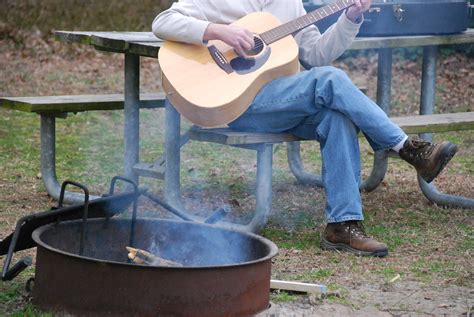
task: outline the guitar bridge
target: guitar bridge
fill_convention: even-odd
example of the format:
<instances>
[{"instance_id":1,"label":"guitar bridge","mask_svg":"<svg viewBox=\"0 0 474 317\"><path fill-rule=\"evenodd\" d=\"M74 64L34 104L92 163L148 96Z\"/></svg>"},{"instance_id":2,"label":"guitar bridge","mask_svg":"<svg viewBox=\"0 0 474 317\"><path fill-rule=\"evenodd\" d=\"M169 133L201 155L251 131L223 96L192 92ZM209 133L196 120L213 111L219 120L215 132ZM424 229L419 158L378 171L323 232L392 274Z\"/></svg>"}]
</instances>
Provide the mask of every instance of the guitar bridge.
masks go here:
<instances>
[{"instance_id":1,"label":"guitar bridge","mask_svg":"<svg viewBox=\"0 0 474 317\"><path fill-rule=\"evenodd\" d=\"M233 68L232 67L224 55L213 45L212 45L208 47L209 53L210 51L211 56L218 66L222 69L228 74L232 73L233 72Z\"/></svg>"}]
</instances>

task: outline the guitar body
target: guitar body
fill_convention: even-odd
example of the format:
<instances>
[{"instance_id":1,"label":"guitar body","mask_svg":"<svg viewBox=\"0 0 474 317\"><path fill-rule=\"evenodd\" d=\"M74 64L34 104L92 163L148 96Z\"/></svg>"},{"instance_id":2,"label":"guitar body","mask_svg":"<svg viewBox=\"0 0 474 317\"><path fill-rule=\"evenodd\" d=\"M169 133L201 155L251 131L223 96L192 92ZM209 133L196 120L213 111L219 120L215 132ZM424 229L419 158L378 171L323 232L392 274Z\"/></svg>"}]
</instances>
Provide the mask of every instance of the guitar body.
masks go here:
<instances>
[{"instance_id":1,"label":"guitar body","mask_svg":"<svg viewBox=\"0 0 474 317\"><path fill-rule=\"evenodd\" d=\"M163 76L163 87L167 97L180 113L193 123L205 127L214 127L226 124L238 118L249 106L262 87L267 83L279 77L294 74L299 70L298 51L297 43L291 35L283 38L269 45L262 53L257 55L250 61L239 58L231 47L220 41L209 41L208 46L203 46L167 41L159 50L159 61ZM244 27L256 34L260 34L281 25L280 21L269 13L263 12L251 13L233 24ZM226 69L216 61L208 47L216 49L225 57Z\"/></svg>"}]
</instances>

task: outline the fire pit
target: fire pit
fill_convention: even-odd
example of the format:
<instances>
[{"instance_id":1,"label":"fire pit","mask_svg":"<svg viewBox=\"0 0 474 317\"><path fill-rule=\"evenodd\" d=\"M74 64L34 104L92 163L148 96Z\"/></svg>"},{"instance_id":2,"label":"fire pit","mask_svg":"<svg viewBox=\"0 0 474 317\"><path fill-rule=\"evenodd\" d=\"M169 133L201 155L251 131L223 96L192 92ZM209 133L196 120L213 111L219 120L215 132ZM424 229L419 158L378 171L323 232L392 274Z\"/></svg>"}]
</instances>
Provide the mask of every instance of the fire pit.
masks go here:
<instances>
[{"instance_id":1,"label":"fire pit","mask_svg":"<svg viewBox=\"0 0 474 317\"><path fill-rule=\"evenodd\" d=\"M43 226L33 232L33 239L38 244L35 282L33 290L34 304L44 309L83 315L97 315L108 314L115 315L238 316L255 314L268 308L270 284L271 260L277 253L277 247L268 240L250 233L191 222L156 219L135 219L133 237L131 237L131 219L89 219L85 228L85 237L82 248L79 237L82 229L82 221L71 221ZM146 250L163 258L182 264L182 267L158 267L133 264L128 261L126 248L134 240L134 247Z\"/></svg>"}]
</instances>

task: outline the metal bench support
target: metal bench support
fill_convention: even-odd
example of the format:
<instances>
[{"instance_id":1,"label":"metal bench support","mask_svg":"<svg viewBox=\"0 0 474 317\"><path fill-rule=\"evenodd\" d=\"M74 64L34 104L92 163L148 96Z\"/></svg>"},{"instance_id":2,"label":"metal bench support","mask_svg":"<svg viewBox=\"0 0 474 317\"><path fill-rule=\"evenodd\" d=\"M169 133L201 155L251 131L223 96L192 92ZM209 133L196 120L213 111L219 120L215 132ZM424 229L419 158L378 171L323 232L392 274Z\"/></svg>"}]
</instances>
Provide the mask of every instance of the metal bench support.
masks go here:
<instances>
[{"instance_id":1,"label":"metal bench support","mask_svg":"<svg viewBox=\"0 0 474 317\"><path fill-rule=\"evenodd\" d=\"M434 114L434 112L436 85L436 71L438 47L436 46L428 46L424 47L421 97L420 104L420 115ZM474 208L474 199L460 196L445 194L439 191L433 183L428 184L418 176L418 181L421 189L426 198L434 203L443 206L452 206L466 208ZM427 140L432 140L432 134L422 134L421 137Z\"/></svg>"},{"instance_id":2,"label":"metal bench support","mask_svg":"<svg viewBox=\"0 0 474 317\"><path fill-rule=\"evenodd\" d=\"M56 150L55 146L56 142L56 117L53 115L49 115L41 114L41 126L40 130L41 150L41 170L43 182L49 195L56 200L60 199L61 187L57 179L56 170ZM84 195L80 193L65 191L64 199L63 201L70 204L81 203L84 201ZM90 196L90 199L100 198L98 196Z\"/></svg>"},{"instance_id":3,"label":"metal bench support","mask_svg":"<svg viewBox=\"0 0 474 317\"><path fill-rule=\"evenodd\" d=\"M379 49L378 73L377 84L377 103L388 115L390 111L391 90L392 70L392 48ZM288 144L287 155L290 168L294 175L301 183L314 186L323 187L322 179L320 175L305 172L300 155L300 147L297 141ZM376 189L383 180L388 166L388 151L377 151L374 156L374 161L371 173L367 179L360 184L360 189L370 192Z\"/></svg>"},{"instance_id":4,"label":"metal bench support","mask_svg":"<svg viewBox=\"0 0 474 317\"><path fill-rule=\"evenodd\" d=\"M434 113L436 81L437 46L426 46L424 48L420 111L420 115L432 114ZM392 70L392 48L379 49L377 89L377 104L388 114L390 114L390 109ZM420 188L427 199L439 205L467 208L474 208L474 199L460 196L449 195L439 192L434 184L427 184L423 179L418 178ZM290 142L287 151L289 165L291 170L295 176L301 183L313 186L323 187L321 176L306 172L303 165L300 155L300 147L299 142ZM361 189L369 192L377 188L382 181L387 171L389 151L376 151L374 157L374 162L370 176L360 186ZM432 134L425 133L420 136L427 140L432 140Z\"/></svg>"},{"instance_id":5,"label":"metal bench support","mask_svg":"<svg viewBox=\"0 0 474 317\"><path fill-rule=\"evenodd\" d=\"M260 143L262 144L237 146L257 151L256 209L251 221L248 224L242 225L230 223L219 222L219 225L254 232L258 232L262 230L267 223L271 211L272 199L272 165L273 143ZM186 212L183 204L181 194L180 171L180 128L181 122L180 115L168 101L166 107L165 151L166 155L165 180L165 199L168 204L177 209L182 213L192 218L194 217Z\"/></svg>"}]
</instances>

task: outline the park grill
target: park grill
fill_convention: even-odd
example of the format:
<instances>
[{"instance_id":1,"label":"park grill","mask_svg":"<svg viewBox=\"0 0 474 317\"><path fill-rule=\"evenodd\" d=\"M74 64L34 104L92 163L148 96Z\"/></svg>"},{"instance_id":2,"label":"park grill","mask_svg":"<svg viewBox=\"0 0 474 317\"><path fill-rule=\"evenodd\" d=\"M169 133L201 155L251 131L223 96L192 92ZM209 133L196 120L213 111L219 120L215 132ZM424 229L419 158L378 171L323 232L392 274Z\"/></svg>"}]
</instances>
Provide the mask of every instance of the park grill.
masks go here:
<instances>
[{"instance_id":1,"label":"park grill","mask_svg":"<svg viewBox=\"0 0 474 317\"><path fill-rule=\"evenodd\" d=\"M67 209L74 208L76 220L62 221L61 216L47 219L50 224L44 224L44 216L40 217L42 223L37 225L31 220L18 226L14 234L0 243L0 251L5 251L7 243L9 249L18 250L37 245L36 268L33 286L33 303L44 310L92 316L107 314L115 316L141 315L148 316L164 315L183 316L233 316L252 315L267 309L269 305L271 259L277 254L277 247L270 241L254 234L209 224L218 220L222 215L222 208L213 214L205 224L192 221L136 218L136 205L138 197L145 192L134 186L133 193L117 194L117 198L126 195L128 199L115 206L114 213L104 212L98 216L96 200L72 207L60 208L52 211L57 216ZM141 249L180 265L173 266L152 266L133 263L127 257L127 247ZM4 268L4 279L12 279L26 264L21 261L8 271L11 254ZM125 209L133 202L133 217L111 217ZM174 209L153 196L152 200L176 213ZM113 202L116 195L110 195L105 198ZM71 219L70 210L67 216L63 213L64 218ZM81 215L77 214L77 209L81 209Z\"/></svg>"},{"instance_id":2,"label":"park grill","mask_svg":"<svg viewBox=\"0 0 474 317\"><path fill-rule=\"evenodd\" d=\"M469 1L463 0L433 0L429 1L421 0L373 0L371 8L364 15L364 22L361 27L358 36L379 36L402 35L434 35L458 33L466 30L469 23L470 8ZM319 0L304 0L304 8L309 12L324 6L333 1ZM322 33L337 20L338 16L331 16L316 24Z\"/></svg>"}]
</instances>

